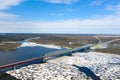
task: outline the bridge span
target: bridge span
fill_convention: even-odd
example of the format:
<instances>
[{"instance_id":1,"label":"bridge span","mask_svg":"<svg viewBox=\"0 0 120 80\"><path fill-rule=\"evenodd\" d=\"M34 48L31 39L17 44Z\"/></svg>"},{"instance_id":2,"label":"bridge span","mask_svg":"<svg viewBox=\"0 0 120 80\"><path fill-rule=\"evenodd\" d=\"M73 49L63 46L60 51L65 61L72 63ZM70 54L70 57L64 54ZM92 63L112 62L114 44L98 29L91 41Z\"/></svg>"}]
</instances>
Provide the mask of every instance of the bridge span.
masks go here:
<instances>
[{"instance_id":1,"label":"bridge span","mask_svg":"<svg viewBox=\"0 0 120 80\"><path fill-rule=\"evenodd\" d=\"M94 45L90 44L89 45L78 47L71 49L62 50L54 52L48 53L47 55L39 57L26 60L22 61L21 61L14 63L9 64L0 66L0 70L3 69L10 68L11 66L11 69L15 69L16 67L16 66L24 64L38 60L40 60L41 63L46 61L47 60L58 57L65 55L70 55L75 52L79 52L89 50L91 46L92 47Z\"/></svg>"}]
</instances>

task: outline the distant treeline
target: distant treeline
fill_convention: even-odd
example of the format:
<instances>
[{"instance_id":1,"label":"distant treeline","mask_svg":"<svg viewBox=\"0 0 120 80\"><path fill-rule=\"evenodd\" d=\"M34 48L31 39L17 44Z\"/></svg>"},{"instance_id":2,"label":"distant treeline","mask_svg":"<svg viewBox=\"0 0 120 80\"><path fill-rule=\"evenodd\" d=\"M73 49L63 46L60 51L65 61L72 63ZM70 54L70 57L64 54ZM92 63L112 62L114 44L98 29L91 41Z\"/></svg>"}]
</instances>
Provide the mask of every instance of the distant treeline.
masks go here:
<instances>
[{"instance_id":1,"label":"distant treeline","mask_svg":"<svg viewBox=\"0 0 120 80\"><path fill-rule=\"evenodd\" d=\"M25 34L12 34L14 35L10 34L5 34L7 35L0 35L0 42L13 41L18 41L23 40L27 38L36 37L38 35Z\"/></svg>"},{"instance_id":2,"label":"distant treeline","mask_svg":"<svg viewBox=\"0 0 120 80\"><path fill-rule=\"evenodd\" d=\"M77 36L65 35L45 35L47 36L43 36L38 39L29 40L32 42L43 44L54 44L59 46L70 47L72 48L85 45L88 44L94 44L98 42L98 40L92 36L79 36L75 35Z\"/></svg>"},{"instance_id":3,"label":"distant treeline","mask_svg":"<svg viewBox=\"0 0 120 80\"><path fill-rule=\"evenodd\" d=\"M107 48L103 49L96 49L95 51L106 53L119 54L120 56L120 41L119 41L109 44ZM116 43L117 43L117 44L116 45Z\"/></svg>"}]
</instances>

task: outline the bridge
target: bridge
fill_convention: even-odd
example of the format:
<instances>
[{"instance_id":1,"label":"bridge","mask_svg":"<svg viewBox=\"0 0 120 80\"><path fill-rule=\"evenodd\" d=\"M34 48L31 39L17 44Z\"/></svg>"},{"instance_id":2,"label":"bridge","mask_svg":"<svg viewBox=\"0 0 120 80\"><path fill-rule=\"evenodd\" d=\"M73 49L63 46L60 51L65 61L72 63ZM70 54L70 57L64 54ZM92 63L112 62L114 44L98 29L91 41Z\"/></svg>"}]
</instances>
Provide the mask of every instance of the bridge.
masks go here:
<instances>
[{"instance_id":1,"label":"bridge","mask_svg":"<svg viewBox=\"0 0 120 80\"><path fill-rule=\"evenodd\" d=\"M114 39L110 41L104 42L108 44L118 41L120 41L120 38L116 39Z\"/></svg>"},{"instance_id":2,"label":"bridge","mask_svg":"<svg viewBox=\"0 0 120 80\"><path fill-rule=\"evenodd\" d=\"M47 60L58 57L65 55L70 55L75 52L86 51L84 50L89 50L91 46L92 47L94 45L90 44L85 46L79 47L77 47L73 49L62 50L54 52L48 53L47 55L40 57L26 60L18 62L5 65L0 66L0 70L3 69L10 68L11 66L11 69L15 69L16 66L27 63L32 62L38 60L42 61L41 62L41 63L46 61Z\"/></svg>"},{"instance_id":3,"label":"bridge","mask_svg":"<svg viewBox=\"0 0 120 80\"><path fill-rule=\"evenodd\" d=\"M99 42L96 44L95 43L93 47L90 48L93 49L106 48L107 48L108 44L118 41L120 41L120 38L114 39L109 41L103 42L102 41L98 36L93 36L97 39L98 39Z\"/></svg>"},{"instance_id":4,"label":"bridge","mask_svg":"<svg viewBox=\"0 0 120 80\"><path fill-rule=\"evenodd\" d=\"M101 40L96 44L89 44L84 46L78 47L71 49L62 50L54 52L48 53L47 55L40 57L30 59L22 61L21 61L14 63L9 64L0 66L0 70L3 69L7 68L12 67L11 69L15 69L15 65L16 66L24 64L38 60L42 61L40 62L45 62L47 60L58 57L65 55L70 55L74 53L75 52L80 52L88 50L94 48L95 48L99 47L97 48L102 47L104 46L101 44L109 44L113 42L118 41L120 40L120 38L116 39L114 39L110 41L100 43L101 41ZM97 37L96 37L96 38L100 39Z\"/></svg>"}]
</instances>

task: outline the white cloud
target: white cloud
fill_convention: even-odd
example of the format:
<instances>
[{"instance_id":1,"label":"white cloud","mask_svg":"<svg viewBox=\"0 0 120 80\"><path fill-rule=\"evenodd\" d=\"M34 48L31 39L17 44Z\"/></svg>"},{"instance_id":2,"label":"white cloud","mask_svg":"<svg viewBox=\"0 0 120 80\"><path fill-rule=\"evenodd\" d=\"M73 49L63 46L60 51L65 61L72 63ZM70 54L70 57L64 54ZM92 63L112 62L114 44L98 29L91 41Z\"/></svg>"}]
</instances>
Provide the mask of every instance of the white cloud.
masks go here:
<instances>
[{"instance_id":1,"label":"white cloud","mask_svg":"<svg viewBox=\"0 0 120 80\"><path fill-rule=\"evenodd\" d=\"M1 27L0 25L0 32L24 32L28 33L32 32L39 33L107 33L108 31L109 35L112 32L120 34L119 29L120 31L120 27L119 20L120 22L120 17L119 15L115 16L109 15L111 16L105 16L100 18L94 19L88 19L84 20L76 19L67 20L53 21L37 21L33 22L25 21L18 22L20 21L5 21L7 22L1 21L0 23Z\"/></svg>"},{"instance_id":2,"label":"white cloud","mask_svg":"<svg viewBox=\"0 0 120 80\"><path fill-rule=\"evenodd\" d=\"M4 10L10 8L11 6L15 6L20 4L23 0L0 0L0 10Z\"/></svg>"},{"instance_id":3,"label":"white cloud","mask_svg":"<svg viewBox=\"0 0 120 80\"><path fill-rule=\"evenodd\" d=\"M119 25L120 19L120 15L117 13L120 11L120 7L119 5L115 5L117 6L112 7L111 6L111 11L112 9L116 11L116 15L106 15L96 18L80 20L80 19L63 20L55 21L32 21L34 22L30 21L18 21L10 20L12 21L8 20L4 21L5 20L0 20L0 32L16 32L14 33L18 32L21 33L19 32L33 33L31 32L40 33L107 33L107 32L112 34L111 32L117 33L120 34L119 29L120 31L120 23ZM46 0L45 1L53 3L70 4L73 2L79 1L77 0L48 0L50 1ZM2 19L15 18L19 16L16 16L16 15L3 12L0 12L0 19ZM14 6L19 4L19 2L18 2L14 4L13 3L5 6L4 4L4 8L3 6L2 8L0 4L0 10L4 10L9 8L10 6ZM51 14L54 16L55 15L61 16L65 14L53 14L55 13ZM6 0L0 0L3 1L8 1ZM15 0L18 1L22 1L20 0ZM10 3L8 2L12 0L10 0L7 2ZM110 9L110 8L108 9L109 11ZM14 0L13 1L14 3ZM71 9L70 10L71 12Z\"/></svg>"},{"instance_id":4,"label":"white cloud","mask_svg":"<svg viewBox=\"0 0 120 80\"><path fill-rule=\"evenodd\" d=\"M49 15L54 16L62 16L66 14L62 13L52 13Z\"/></svg>"},{"instance_id":5,"label":"white cloud","mask_svg":"<svg viewBox=\"0 0 120 80\"><path fill-rule=\"evenodd\" d=\"M110 11L114 10L114 9L112 5L108 5L105 9L105 10L109 10Z\"/></svg>"},{"instance_id":6,"label":"white cloud","mask_svg":"<svg viewBox=\"0 0 120 80\"><path fill-rule=\"evenodd\" d=\"M116 13L120 15L120 3L116 5Z\"/></svg>"},{"instance_id":7,"label":"white cloud","mask_svg":"<svg viewBox=\"0 0 120 80\"><path fill-rule=\"evenodd\" d=\"M98 6L105 2L107 0L94 0L91 4L91 5L95 5Z\"/></svg>"},{"instance_id":8,"label":"white cloud","mask_svg":"<svg viewBox=\"0 0 120 80\"><path fill-rule=\"evenodd\" d=\"M120 3L119 3L115 5L108 5L105 9L110 11L114 11L115 14L120 15Z\"/></svg>"},{"instance_id":9,"label":"white cloud","mask_svg":"<svg viewBox=\"0 0 120 80\"><path fill-rule=\"evenodd\" d=\"M17 15L7 13L3 12L0 12L0 20L7 19L14 19L18 17Z\"/></svg>"},{"instance_id":10,"label":"white cloud","mask_svg":"<svg viewBox=\"0 0 120 80\"><path fill-rule=\"evenodd\" d=\"M11 6L15 6L19 5L22 1L26 1L24 0L0 0L0 20L14 19L18 17L17 15L4 12L3 10L9 9Z\"/></svg>"},{"instance_id":11,"label":"white cloud","mask_svg":"<svg viewBox=\"0 0 120 80\"><path fill-rule=\"evenodd\" d=\"M45 2L57 4L69 4L80 1L78 0L44 0Z\"/></svg>"}]
</instances>

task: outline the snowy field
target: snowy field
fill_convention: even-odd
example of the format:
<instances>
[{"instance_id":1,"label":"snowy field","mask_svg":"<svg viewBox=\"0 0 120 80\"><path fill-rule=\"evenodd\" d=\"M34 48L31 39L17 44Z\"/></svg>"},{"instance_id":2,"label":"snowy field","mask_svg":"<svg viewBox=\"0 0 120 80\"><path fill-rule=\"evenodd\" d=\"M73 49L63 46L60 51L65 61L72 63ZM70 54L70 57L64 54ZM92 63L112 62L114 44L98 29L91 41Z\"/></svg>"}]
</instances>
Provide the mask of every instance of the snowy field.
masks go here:
<instances>
[{"instance_id":1,"label":"snowy field","mask_svg":"<svg viewBox=\"0 0 120 80\"><path fill-rule=\"evenodd\" d=\"M87 53L75 53L71 56L65 56L58 58L46 61L48 62L46 63L40 64L28 65L30 66L20 68L20 69L8 71L7 73L19 79L26 80L120 80L120 55L116 55L107 53L89 52Z\"/></svg>"}]
</instances>

